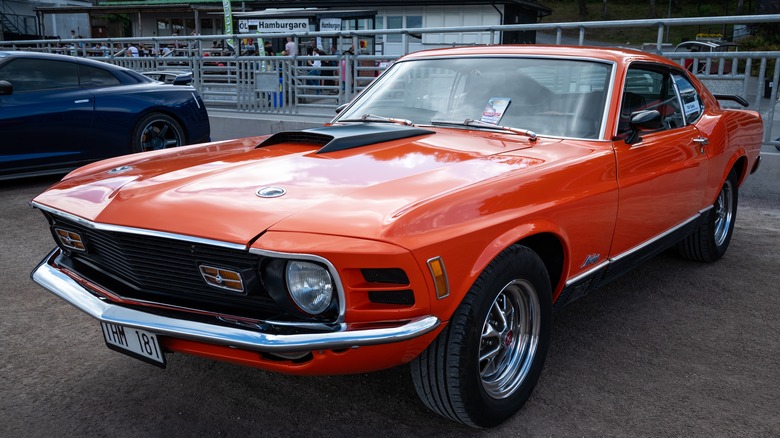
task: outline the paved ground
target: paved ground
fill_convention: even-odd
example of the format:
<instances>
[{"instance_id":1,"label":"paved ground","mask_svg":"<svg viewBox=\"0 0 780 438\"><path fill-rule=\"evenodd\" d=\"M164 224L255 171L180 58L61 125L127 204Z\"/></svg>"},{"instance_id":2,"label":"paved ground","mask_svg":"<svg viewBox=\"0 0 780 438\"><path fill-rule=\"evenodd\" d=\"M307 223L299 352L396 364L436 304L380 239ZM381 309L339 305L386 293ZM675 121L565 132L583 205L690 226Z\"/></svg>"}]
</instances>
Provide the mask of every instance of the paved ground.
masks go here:
<instances>
[{"instance_id":1,"label":"paved ground","mask_svg":"<svg viewBox=\"0 0 780 438\"><path fill-rule=\"evenodd\" d=\"M171 355L165 371L106 349L96 322L31 282L28 274L53 245L43 215L27 206L27 201L54 181L50 178L0 183L0 279L0 437L113 436L349 436L780 436L780 215L780 200L742 199L735 234L725 259L712 265L687 262L668 252L612 284L555 314L552 345L538 388L523 410L504 425L490 431L473 431L438 418L418 402L406 367L365 375L312 378L283 376L182 355Z\"/></svg>"}]
</instances>

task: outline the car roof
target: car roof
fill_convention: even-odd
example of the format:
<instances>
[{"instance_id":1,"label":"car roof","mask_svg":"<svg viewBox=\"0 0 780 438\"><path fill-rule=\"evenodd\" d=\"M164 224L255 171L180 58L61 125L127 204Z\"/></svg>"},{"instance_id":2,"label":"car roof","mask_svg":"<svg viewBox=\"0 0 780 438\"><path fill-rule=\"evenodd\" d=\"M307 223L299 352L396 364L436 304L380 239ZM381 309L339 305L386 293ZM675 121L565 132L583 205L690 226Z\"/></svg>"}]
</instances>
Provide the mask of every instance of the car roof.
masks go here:
<instances>
[{"instance_id":1,"label":"car roof","mask_svg":"<svg viewBox=\"0 0 780 438\"><path fill-rule=\"evenodd\" d=\"M472 46L452 48L426 50L417 52L404 56L403 60L456 56L523 56L567 58L587 60L598 60L623 64L635 61L643 61L660 63L679 67L679 65L661 56L633 49L608 47L583 46L545 45L487 45L485 46Z\"/></svg>"},{"instance_id":2,"label":"car roof","mask_svg":"<svg viewBox=\"0 0 780 438\"><path fill-rule=\"evenodd\" d=\"M686 41L679 44L675 47L677 48L689 46L706 46L712 48L722 47L727 46L739 46L739 44L731 42L724 41L700 40L693 40L691 41Z\"/></svg>"},{"instance_id":3,"label":"car roof","mask_svg":"<svg viewBox=\"0 0 780 438\"><path fill-rule=\"evenodd\" d=\"M125 71L132 70L112 64L91 59L66 55L47 53L24 51L0 51L0 60L11 58L42 59L54 60L79 63L105 69L116 71Z\"/></svg>"}]
</instances>

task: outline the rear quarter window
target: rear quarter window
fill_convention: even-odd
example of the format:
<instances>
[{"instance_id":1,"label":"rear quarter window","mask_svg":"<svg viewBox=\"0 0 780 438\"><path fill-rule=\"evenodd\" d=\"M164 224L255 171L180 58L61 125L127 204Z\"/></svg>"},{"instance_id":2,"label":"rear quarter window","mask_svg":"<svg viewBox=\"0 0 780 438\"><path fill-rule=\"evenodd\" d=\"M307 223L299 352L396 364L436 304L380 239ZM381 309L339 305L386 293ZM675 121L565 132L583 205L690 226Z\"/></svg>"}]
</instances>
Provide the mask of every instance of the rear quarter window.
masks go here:
<instances>
[{"instance_id":1,"label":"rear quarter window","mask_svg":"<svg viewBox=\"0 0 780 438\"><path fill-rule=\"evenodd\" d=\"M119 80L109 71L91 66L79 65L79 76L81 87L86 88L95 88L116 86L121 84Z\"/></svg>"}]
</instances>

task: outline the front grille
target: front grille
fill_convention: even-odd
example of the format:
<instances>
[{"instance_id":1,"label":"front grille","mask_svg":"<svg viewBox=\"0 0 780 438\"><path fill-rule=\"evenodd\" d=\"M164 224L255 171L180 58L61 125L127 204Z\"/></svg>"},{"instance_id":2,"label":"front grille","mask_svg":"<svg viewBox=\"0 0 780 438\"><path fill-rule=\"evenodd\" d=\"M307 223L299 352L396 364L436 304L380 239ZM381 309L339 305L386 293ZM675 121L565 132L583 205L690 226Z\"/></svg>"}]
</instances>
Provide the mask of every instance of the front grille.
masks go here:
<instances>
[{"instance_id":1,"label":"front grille","mask_svg":"<svg viewBox=\"0 0 780 438\"><path fill-rule=\"evenodd\" d=\"M258 269L264 257L245 251L169 238L95 229L47 213L53 228L77 231L84 240L87 252L74 252L66 251L62 263L94 282L125 298L146 301L211 312L261 319L279 318L285 313L267 293L258 275ZM199 271L202 265L240 272L245 285L244 291L232 291L208 285Z\"/></svg>"}]
</instances>

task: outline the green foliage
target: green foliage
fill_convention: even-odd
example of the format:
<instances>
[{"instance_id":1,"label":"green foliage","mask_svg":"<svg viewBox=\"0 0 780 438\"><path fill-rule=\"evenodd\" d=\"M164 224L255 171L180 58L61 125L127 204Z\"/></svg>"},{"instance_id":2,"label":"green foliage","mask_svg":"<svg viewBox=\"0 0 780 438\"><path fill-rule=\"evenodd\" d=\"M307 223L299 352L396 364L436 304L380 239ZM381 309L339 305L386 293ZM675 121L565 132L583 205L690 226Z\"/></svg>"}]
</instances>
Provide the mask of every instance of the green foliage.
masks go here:
<instances>
[{"instance_id":1,"label":"green foliage","mask_svg":"<svg viewBox=\"0 0 780 438\"><path fill-rule=\"evenodd\" d=\"M780 41L775 40L773 41L769 40L761 35L753 35L739 40L739 43L744 51L780 51Z\"/></svg>"},{"instance_id":2,"label":"green foliage","mask_svg":"<svg viewBox=\"0 0 780 438\"><path fill-rule=\"evenodd\" d=\"M540 4L552 9L552 14L542 19L545 23L613 20L650 19L650 2L638 0L607 0L606 8L607 14L605 18L601 16L602 0L587 0L588 16L583 20L579 17L578 0L539 0ZM678 18L735 15L737 7L737 0L656 0L656 13L659 18ZM655 25L640 28L605 29L586 30L586 38L622 45L638 46L644 43L657 41L658 30ZM696 26L673 26L663 40L675 45L685 40L695 39L697 34L721 34L727 36L732 34L732 25L700 25ZM750 26L751 30L764 38L766 44L780 43L780 24L773 23ZM777 8L778 11L761 11L761 13L780 13L780 1L765 0L760 3L772 3L761 7ZM756 2L746 1L743 14L754 14ZM577 31L567 32L567 36L577 36Z\"/></svg>"}]
</instances>

